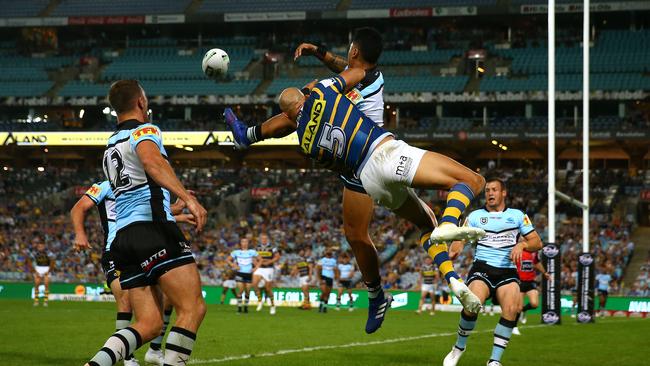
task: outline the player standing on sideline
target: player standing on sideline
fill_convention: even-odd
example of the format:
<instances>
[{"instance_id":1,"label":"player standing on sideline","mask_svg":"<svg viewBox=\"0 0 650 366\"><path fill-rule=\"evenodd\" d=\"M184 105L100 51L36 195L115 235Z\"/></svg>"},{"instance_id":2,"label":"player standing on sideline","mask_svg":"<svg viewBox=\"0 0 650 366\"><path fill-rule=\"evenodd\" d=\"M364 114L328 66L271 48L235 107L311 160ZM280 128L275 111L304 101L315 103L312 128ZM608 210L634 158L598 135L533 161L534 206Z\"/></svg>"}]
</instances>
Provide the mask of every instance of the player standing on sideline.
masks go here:
<instances>
[{"instance_id":1,"label":"player standing on sideline","mask_svg":"<svg viewBox=\"0 0 650 366\"><path fill-rule=\"evenodd\" d=\"M117 114L118 125L117 130L109 139L103 159L104 170L116 199L116 236L110 249L117 269L120 273L120 286L129 291L130 302L136 319L134 324L116 332L86 365L91 366L107 366L115 364L147 342L160 335L163 325L163 308L161 292L165 294L177 312L177 317L167 339L164 360L165 365L174 366L187 364L196 338L196 333L205 314L206 307L202 294L198 269L185 237L176 224L170 208L170 192L182 200L195 219L197 232L201 231L205 224L207 212L177 178L167 159L160 131L157 126L148 123L148 101L144 91L136 80L121 80L112 84L108 96L109 102Z\"/></svg>"},{"instance_id":2,"label":"player standing on sideline","mask_svg":"<svg viewBox=\"0 0 650 366\"><path fill-rule=\"evenodd\" d=\"M539 302L539 292L537 288L536 276L537 272L541 273L548 281L551 277L541 263L537 252L533 252L523 251L521 260L519 263L515 263L517 266L518 275L520 280L521 304L523 304L525 296L529 301L521 310L517 317L518 321L521 321L522 324L527 324L526 311L537 309ZM513 334L520 335L518 327L513 328Z\"/></svg>"},{"instance_id":3,"label":"player standing on sideline","mask_svg":"<svg viewBox=\"0 0 650 366\"><path fill-rule=\"evenodd\" d=\"M354 301L352 295L352 278L355 272L355 265L351 261L350 256L346 253L342 253L339 257L340 263L338 263L339 283L337 294L337 298L336 309L338 312L340 310L342 294L343 294L344 290L347 291L349 303L348 302L349 311L353 311Z\"/></svg>"},{"instance_id":4,"label":"player standing on sideline","mask_svg":"<svg viewBox=\"0 0 650 366\"><path fill-rule=\"evenodd\" d=\"M311 309L309 294L309 288L312 282L313 269L313 265L312 261L311 256L306 253L305 249L300 249L299 254L299 259L294 268L291 275L298 275L303 296L303 303L300 307L300 309L305 310Z\"/></svg>"},{"instance_id":5,"label":"player standing on sideline","mask_svg":"<svg viewBox=\"0 0 650 366\"><path fill-rule=\"evenodd\" d=\"M427 296L431 299L431 306L430 315L435 315L436 293L435 283L437 279L437 273L434 268L432 258L427 257L424 264L420 270L420 275L419 284L421 291L421 298L418 307L417 314L421 314L423 306Z\"/></svg>"},{"instance_id":6,"label":"player standing on sideline","mask_svg":"<svg viewBox=\"0 0 650 366\"><path fill-rule=\"evenodd\" d=\"M606 265L602 265L600 273L596 275L595 279L597 283L597 287L599 298L599 315L603 317L606 313L606 302L608 297L608 293L610 285L613 279L611 275L611 271L607 267Z\"/></svg>"},{"instance_id":7,"label":"player standing on sideline","mask_svg":"<svg viewBox=\"0 0 650 366\"><path fill-rule=\"evenodd\" d=\"M396 139L391 133L378 126L366 116L344 95L355 85L365 78L365 71L357 68L351 68L332 78L320 81L309 91L302 91L296 88L287 88L282 92L279 102L282 113L271 118L261 125L249 127L237 118L230 108L226 108L224 113L227 124L233 132L236 148L241 149L266 138L286 136L297 130L302 152L329 169L340 173L353 174L359 179L370 196L399 216L415 224L421 231L420 243L432 258L462 304L470 311L479 311L482 303L466 286L455 271L449 258L446 243L452 240L475 239L485 235L484 230L458 226L459 217L477 193L483 189L485 180L481 176L446 156L416 148ZM370 294L368 318L365 331L369 334L380 328L393 297L377 287L376 292ZM445 187L450 190L440 225L436 227L435 217L429 207L414 194L413 187L429 189Z\"/></svg>"},{"instance_id":8,"label":"player standing on sideline","mask_svg":"<svg viewBox=\"0 0 650 366\"><path fill-rule=\"evenodd\" d=\"M235 279L237 286L236 296L237 302L237 313L242 313L242 292L244 295L244 301L243 312L248 314L248 308L250 297L250 285L252 281L252 274L257 268L253 263L258 256L258 251L249 248L249 239L246 237L240 237L240 249L232 251L227 260L229 265L236 270Z\"/></svg>"},{"instance_id":9,"label":"player standing on sideline","mask_svg":"<svg viewBox=\"0 0 650 366\"><path fill-rule=\"evenodd\" d=\"M359 68L365 70L365 77L348 91L346 96L355 104L359 110L373 121L379 127L383 127L384 103L383 95L384 85L383 73L378 69L378 61L383 50L383 44L381 34L373 28L364 27L355 30L349 48L347 59L330 52L324 47L306 43L299 45L295 52L294 60L302 56L315 56L334 73L340 73L347 68ZM344 186L342 206L343 210L343 227L346 238L351 247L358 266L362 274L363 280L367 287L370 304L368 318L368 329L377 329L383 320L383 315L377 322L376 315L376 310L386 302L381 289L381 278L379 270L379 259L376 248L369 234L369 226L374 213L374 201L367 193L358 177L353 174L348 173L339 175Z\"/></svg>"},{"instance_id":10,"label":"player standing on sideline","mask_svg":"<svg viewBox=\"0 0 650 366\"><path fill-rule=\"evenodd\" d=\"M485 188L486 206L470 213L466 221L469 226L481 228L488 232L485 237L478 240L474 262L468 276L467 282L471 291L475 293L483 303L490 298L496 299L501 306L502 315L495 329L492 353L487 366L501 366L500 360L510 339L520 307L521 299L518 276L515 264L521 261L523 251L536 252L542 248L542 243L528 216L519 210L506 207L507 187L501 179L488 179ZM466 349L466 342L477 321L478 312L462 310L457 340L451 351L444 359L443 366L455 366ZM455 258L462 250L462 242L457 241L452 244L451 257ZM520 234L525 240L519 241Z\"/></svg>"},{"instance_id":11,"label":"player standing on sideline","mask_svg":"<svg viewBox=\"0 0 650 366\"><path fill-rule=\"evenodd\" d=\"M39 289L41 282L44 284L44 289L43 306L48 308L49 292L49 286L50 280L49 273L53 267L53 262L48 253L43 239L38 235L32 240L32 246L36 249L32 256L31 265L33 270L34 286L34 301L33 306L39 306L39 297L40 293Z\"/></svg>"},{"instance_id":12,"label":"player standing on sideline","mask_svg":"<svg viewBox=\"0 0 650 366\"><path fill-rule=\"evenodd\" d=\"M333 256L332 249L326 249L325 256L319 262L317 268L317 272L319 275L319 279L321 291L319 299L319 312L326 313L327 311L327 306L334 280L338 275L337 260Z\"/></svg>"},{"instance_id":13,"label":"player standing on sideline","mask_svg":"<svg viewBox=\"0 0 650 366\"><path fill-rule=\"evenodd\" d=\"M264 302L259 284L262 279L264 280L264 287L267 298L269 298L271 303L270 314L274 315L276 311L273 295L273 286L275 267L274 269L275 263L279 261L280 255L278 248L271 243L267 234L262 232L259 237L259 241L257 249L257 253L259 258L259 267L253 273L253 279L252 286L258 298L258 303L256 311L261 311Z\"/></svg>"},{"instance_id":14,"label":"player standing on sideline","mask_svg":"<svg viewBox=\"0 0 650 366\"><path fill-rule=\"evenodd\" d=\"M220 301L220 304L223 305L227 296L228 290L230 290L233 296L237 299L237 283L235 280L235 275L236 277L235 271L231 269L223 270L222 276L223 282L223 289ZM241 298L238 299L241 300Z\"/></svg>"}]
</instances>

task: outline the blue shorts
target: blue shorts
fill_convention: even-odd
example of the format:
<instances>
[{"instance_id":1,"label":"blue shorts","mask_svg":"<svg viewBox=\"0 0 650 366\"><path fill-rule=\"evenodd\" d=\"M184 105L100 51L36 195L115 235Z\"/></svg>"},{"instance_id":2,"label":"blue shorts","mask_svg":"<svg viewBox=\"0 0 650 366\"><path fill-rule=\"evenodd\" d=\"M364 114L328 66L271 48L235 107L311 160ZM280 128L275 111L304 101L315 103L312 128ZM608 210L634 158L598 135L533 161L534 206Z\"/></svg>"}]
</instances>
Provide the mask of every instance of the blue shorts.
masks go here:
<instances>
[{"instance_id":1,"label":"blue shorts","mask_svg":"<svg viewBox=\"0 0 650 366\"><path fill-rule=\"evenodd\" d=\"M345 187L346 188L353 191L364 194L368 194L367 193L363 187L361 181L352 174L340 174L339 177L340 179L343 183Z\"/></svg>"}]
</instances>

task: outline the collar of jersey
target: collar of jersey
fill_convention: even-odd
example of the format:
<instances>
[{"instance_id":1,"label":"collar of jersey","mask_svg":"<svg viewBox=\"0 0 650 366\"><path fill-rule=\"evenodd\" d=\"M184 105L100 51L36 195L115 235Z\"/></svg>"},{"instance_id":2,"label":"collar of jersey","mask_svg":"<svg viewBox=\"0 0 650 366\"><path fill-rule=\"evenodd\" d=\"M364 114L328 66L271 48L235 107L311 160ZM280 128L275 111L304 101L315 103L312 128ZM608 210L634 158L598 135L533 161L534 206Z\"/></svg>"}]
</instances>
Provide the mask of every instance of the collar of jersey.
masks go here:
<instances>
[{"instance_id":1,"label":"collar of jersey","mask_svg":"<svg viewBox=\"0 0 650 366\"><path fill-rule=\"evenodd\" d=\"M496 213L502 212L506 212L508 209L508 208L506 205L503 210L504 211L493 211ZM492 212L488 210L487 206L486 204L483 208L486 212L491 213L492 213Z\"/></svg>"},{"instance_id":2,"label":"collar of jersey","mask_svg":"<svg viewBox=\"0 0 650 366\"><path fill-rule=\"evenodd\" d=\"M117 129L118 130L129 130L135 128L141 124L143 124L143 122L141 122L135 119L130 119L118 124Z\"/></svg>"}]
</instances>

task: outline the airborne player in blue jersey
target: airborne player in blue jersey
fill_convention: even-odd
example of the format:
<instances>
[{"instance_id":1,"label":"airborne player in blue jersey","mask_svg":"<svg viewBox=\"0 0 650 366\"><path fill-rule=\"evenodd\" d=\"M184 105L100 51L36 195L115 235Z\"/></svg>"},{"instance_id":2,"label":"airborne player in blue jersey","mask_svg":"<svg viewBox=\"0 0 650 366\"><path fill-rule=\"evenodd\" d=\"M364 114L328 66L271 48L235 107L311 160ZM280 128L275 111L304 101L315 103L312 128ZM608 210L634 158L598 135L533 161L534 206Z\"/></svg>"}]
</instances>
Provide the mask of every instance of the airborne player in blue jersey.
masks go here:
<instances>
[{"instance_id":1,"label":"airborne player in blue jersey","mask_svg":"<svg viewBox=\"0 0 650 366\"><path fill-rule=\"evenodd\" d=\"M475 239L484 236L484 230L457 226L459 217L476 194L482 190L485 180L479 175L448 157L413 147L397 139L362 113L345 95L350 89L364 79L366 74L363 69L351 68L334 77L320 81L309 91L303 92L296 88L287 88L281 93L279 102L282 113L257 126L249 127L239 120L228 107L225 111L226 122L232 130L237 147L244 148L265 138L286 136L297 130L301 152L337 173L352 174L360 180L365 190L372 198L393 211L399 216L412 222L422 230L421 244L433 259L456 295L469 311L479 311L481 306L479 299L470 291L454 270L447 251L447 242L459 239ZM375 288L369 295L369 311L366 327L366 333L373 333L379 328L392 301L392 295L384 293L381 288ZM435 228L435 218L432 212L415 194L412 188L445 188L450 190L447 201L439 226Z\"/></svg>"}]
</instances>

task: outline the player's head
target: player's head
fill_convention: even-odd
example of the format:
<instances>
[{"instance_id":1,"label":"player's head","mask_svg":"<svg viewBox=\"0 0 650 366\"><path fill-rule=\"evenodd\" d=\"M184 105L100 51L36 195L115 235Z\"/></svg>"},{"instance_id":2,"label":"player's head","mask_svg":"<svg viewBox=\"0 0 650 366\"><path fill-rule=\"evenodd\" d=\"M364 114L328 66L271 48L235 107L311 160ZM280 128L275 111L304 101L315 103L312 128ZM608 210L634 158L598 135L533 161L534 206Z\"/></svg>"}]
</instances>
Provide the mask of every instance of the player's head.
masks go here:
<instances>
[{"instance_id":1,"label":"player's head","mask_svg":"<svg viewBox=\"0 0 650 366\"><path fill-rule=\"evenodd\" d=\"M339 257L340 260L344 263L348 263L350 260L350 258L348 254L346 253L342 253Z\"/></svg>"},{"instance_id":2,"label":"player's head","mask_svg":"<svg viewBox=\"0 0 650 366\"><path fill-rule=\"evenodd\" d=\"M128 119L135 119L142 122L149 122L148 109L148 100L144 90L137 80L118 80L111 85L108 95L108 99L111 106L116 113L119 122Z\"/></svg>"},{"instance_id":3,"label":"player's head","mask_svg":"<svg viewBox=\"0 0 650 366\"><path fill-rule=\"evenodd\" d=\"M259 237L259 240L261 244L268 244L269 242L269 238L268 234L264 233L261 233Z\"/></svg>"},{"instance_id":4,"label":"player's head","mask_svg":"<svg viewBox=\"0 0 650 366\"><path fill-rule=\"evenodd\" d=\"M300 89L293 87L289 87L291 88L284 89L280 95L279 100L279 104L280 108L285 115L291 120L296 121L299 112L301 108L305 101L305 96Z\"/></svg>"},{"instance_id":5,"label":"player's head","mask_svg":"<svg viewBox=\"0 0 650 366\"><path fill-rule=\"evenodd\" d=\"M348 54L348 65L351 67L358 67L360 63L372 65L376 65L383 49L383 44L381 34L376 29L368 27L365 27L356 29L353 35Z\"/></svg>"},{"instance_id":6,"label":"player's head","mask_svg":"<svg viewBox=\"0 0 650 366\"><path fill-rule=\"evenodd\" d=\"M247 250L249 246L249 239L247 237L244 237L240 238L240 248L243 250Z\"/></svg>"},{"instance_id":7,"label":"player's head","mask_svg":"<svg viewBox=\"0 0 650 366\"><path fill-rule=\"evenodd\" d=\"M44 251L45 249L45 245L44 241L40 235L36 235L32 240L32 245L39 251Z\"/></svg>"},{"instance_id":8,"label":"player's head","mask_svg":"<svg viewBox=\"0 0 650 366\"><path fill-rule=\"evenodd\" d=\"M333 252L331 249L327 249L325 252L325 256L329 258L332 257L333 253Z\"/></svg>"},{"instance_id":9,"label":"player's head","mask_svg":"<svg viewBox=\"0 0 650 366\"><path fill-rule=\"evenodd\" d=\"M431 257L426 257L424 261L425 264L428 265L432 265L433 261Z\"/></svg>"},{"instance_id":10,"label":"player's head","mask_svg":"<svg viewBox=\"0 0 650 366\"><path fill-rule=\"evenodd\" d=\"M487 179L486 182L485 190L486 206L491 209L495 209L502 208L505 203L505 199L507 195L507 188L505 182L499 178L493 177Z\"/></svg>"}]
</instances>

